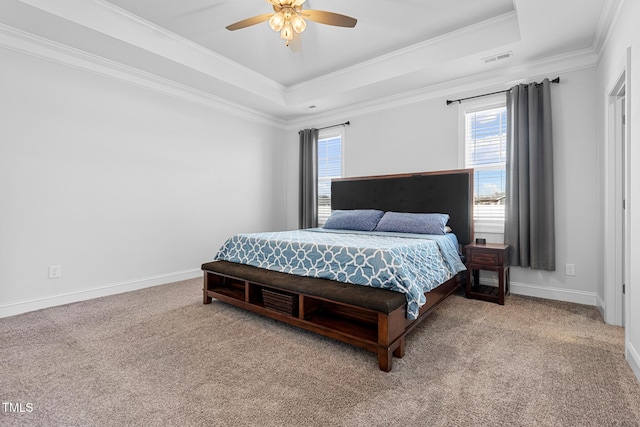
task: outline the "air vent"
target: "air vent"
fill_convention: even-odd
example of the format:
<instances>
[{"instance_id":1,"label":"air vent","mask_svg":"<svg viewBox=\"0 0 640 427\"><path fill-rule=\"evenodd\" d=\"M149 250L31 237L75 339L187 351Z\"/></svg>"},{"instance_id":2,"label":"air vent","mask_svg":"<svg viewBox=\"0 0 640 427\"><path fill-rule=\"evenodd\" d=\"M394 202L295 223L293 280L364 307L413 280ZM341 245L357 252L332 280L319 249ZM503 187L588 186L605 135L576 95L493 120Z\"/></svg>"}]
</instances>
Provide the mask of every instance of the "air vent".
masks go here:
<instances>
[{"instance_id":1,"label":"air vent","mask_svg":"<svg viewBox=\"0 0 640 427\"><path fill-rule=\"evenodd\" d=\"M482 61L486 64L509 58L514 55L513 54L511 50L507 52L502 53L492 56L483 58Z\"/></svg>"}]
</instances>

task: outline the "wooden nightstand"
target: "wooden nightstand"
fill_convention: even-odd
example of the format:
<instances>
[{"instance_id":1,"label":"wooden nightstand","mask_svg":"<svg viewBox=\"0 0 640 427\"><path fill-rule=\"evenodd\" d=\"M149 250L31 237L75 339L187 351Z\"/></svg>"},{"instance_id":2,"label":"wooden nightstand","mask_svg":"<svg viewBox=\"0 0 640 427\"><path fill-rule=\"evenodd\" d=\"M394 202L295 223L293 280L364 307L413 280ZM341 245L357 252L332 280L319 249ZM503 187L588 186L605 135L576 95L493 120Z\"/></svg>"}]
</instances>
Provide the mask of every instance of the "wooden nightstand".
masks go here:
<instances>
[{"instance_id":1,"label":"wooden nightstand","mask_svg":"<svg viewBox=\"0 0 640 427\"><path fill-rule=\"evenodd\" d=\"M505 293L509 293L509 245L499 244L477 244L473 243L465 246L466 266L468 270L466 276L466 294L467 298L479 299L499 303L497 304L504 305L504 301ZM498 275L498 287L489 286L480 284L479 279L479 270L497 271ZM470 278L473 273L473 284Z\"/></svg>"}]
</instances>

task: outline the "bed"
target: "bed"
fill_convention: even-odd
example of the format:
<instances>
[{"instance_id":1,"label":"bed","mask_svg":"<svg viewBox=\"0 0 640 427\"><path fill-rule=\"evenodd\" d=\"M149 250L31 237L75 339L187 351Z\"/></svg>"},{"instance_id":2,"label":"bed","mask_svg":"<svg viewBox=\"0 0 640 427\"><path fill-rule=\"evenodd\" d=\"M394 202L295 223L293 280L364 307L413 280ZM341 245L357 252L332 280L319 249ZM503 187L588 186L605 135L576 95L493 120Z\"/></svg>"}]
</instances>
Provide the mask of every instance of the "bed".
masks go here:
<instances>
[{"instance_id":1,"label":"bed","mask_svg":"<svg viewBox=\"0 0 640 427\"><path fill-rule=\"evenodd\" d=\"M405 336L419 324L437 304L456 291L462 281L464 266L459 260L460 248L470 242L473 234L472 207L473 171L469 169L459 170L337 179L332 181L332 209L334 213L380 211L383 217L389 213L446 213L451 232L436 236L417 236L402 233L319 229L231 236L223 245L213 261L202 265L204 276L203 301L206 305L216 299L377 353L379 368L384 371L391 371L393 357L403 357L405 352ZM326 265L338 258L342 260L350 250L350 265L368 257L382 266L383 274L378 270L365 274L360 266L350 269ZM436 264L435 256L438 252L444 254L437 268L424 269L427 265ZM284 261L273 263L274 254ZM409 269L408 258L416 264ZM455 255L449 254L452 245Z\"/></svg>"}]
</instances>

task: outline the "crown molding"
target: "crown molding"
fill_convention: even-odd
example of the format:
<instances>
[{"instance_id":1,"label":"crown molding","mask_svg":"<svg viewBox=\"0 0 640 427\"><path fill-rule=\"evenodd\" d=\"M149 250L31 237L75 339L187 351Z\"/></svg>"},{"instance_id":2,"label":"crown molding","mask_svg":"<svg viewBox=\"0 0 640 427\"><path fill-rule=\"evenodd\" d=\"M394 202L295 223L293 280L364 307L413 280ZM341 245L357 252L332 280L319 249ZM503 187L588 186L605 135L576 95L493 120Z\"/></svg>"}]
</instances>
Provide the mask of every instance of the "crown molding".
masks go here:
<instances>
[{"instance_id":1,"label":"crown molding","mask_svg":"<svg viewBox=\"0 0 640 427\"><path fill-rule=\"evenodd\" d=\"M156 75L74 48L34 35L0 23L0 47L8 49L80 70L162 94L174 97L231 115L258 123L280 128L284 127L286 122L279 118L244 106Z\"/></svg>"},{"instance_id":2,"label":"crown molding","mask_svg":"<svg viewBox=\"0 0 640 427\"><path fill-rule=\"evenodd\" d=\"M287 130L293 130L311 126L320 126L340 120L352 120L356 117L394 109L439 98L457 98L476 95L480 93L505 90L519 83L551 77L550 74L561 74L591 68L597 66L598 56L590 47L582 50L537 61L462 78L426 86L413 90L332 110L328 113L321 113L291 120L286 125Z\"/></svg>"},{"instance_id":3,"label":"crown molding","mask_svg":"<svg viewBox=\"0 0 640 427\"><path fill-rule=\"evenodd\" d=\"M454 97L467 96L474 91L501 90L523 81L540 78L550 73L564 73L595 66L599 58L592 48L534 62L490 72L422 87L418 89L335 109L328 113L323 113L287 120L261 112L210 94L140 70L4 25L0 23L0 46L9 49L139 87L166 95L171 96L247 120L285 130L299 129L312 123L319 125L348 117L355 117L405 106L441 97Z\"/></svg>"},{"instance_id":4,"label":"crown molding","mask_svg":"<svg viewBox=\"0 0 640 427\"><path fill-rule=\"evenodd\" d=\"M181 36L148 21L104 0L59 0L55 1L45 0L18 0L23 3L40 10L114 39L119 40L151 53L170 60L210 77L248 91L269 101L284 107L284 86L256 72Z\"/></svg>"},{"instance_id":5,"label":"crown molding","mask_svg":"<svg viewBox=\"0 0 640 427\"><path fill-rule=\"evenodd\" d=\"M292 86L286 89L287 92L291 92L311 86L322 85L328 80L332 80L338 77L349 76L355 73L359 75L375 65L398 61L405 56L419 53L426 48L440 44L445 41L457 39L463 35L471 33L484 28L496 26L508 21L513 21L517 22L517 14L514 12L509 12L498 16L430 39L411 45L354 65L349 67L344 68Z\"/></svg>"},{"instance_id":6,"label":"crown molding","mask_svg":"<svg viewBox=\"0 0 640 427\"><path fill-rule=\"evenodd\" d=\"M605 0L603 7L593 40L592 47L599 57L601 56L613 30L613 25L617 20L623 5L624 5L624 0Z\"/></svg>"},{"instance_id":7,"label":"crown molding","mask_svg":"<svg viewBox=\"0 0 640 427\"><path fill-rule=\"evenodd\" d=\"M331 91L352 90L429 67L424 58L436 58L435 62L448 62L471 54L468 50L472 44L479 44L481 39L483 49L495 48L520 39L517 15L512 11L487 20L406 47L377 57L295 85L287 88L285 94L286 103L291 106L302 105L316 102L317 97L326 96L328 87Z\"/></svg>"},{"instance_id":8,"label":"crown molding","mask_svg":"<svg viewBox=\"0 0 640 427\"><path fill-rule=\"evenodd\" d=\"M122 16L131 21L136 22L140 25L175 41L182 45L208 56L215 60L223 63L240 72L248 75L251 79L269 87L274 90L279 91L285 90L285 86L251 69L190 40L142 18L105 0L93 0L93 2Z\"/></svg>"},{"instance_id":9,"label":"crown molding","mask_svg":"<svg viewBox=\"0 0 640 427\"><path fill-rule=\"evenodd\" d=\"M62 64L167 95L172 96L241 118L281 129L295 129L310 123L327 123L348 116L352 117L400 107L440 97L460 97L477 90L487 91L490 87L498 90L509 87L510 82L536 78L549 73L567 72L596 65L624 0L607 0L593 42L593 48L525 64L498 69L464 78L436 83L413 90L373 100L346 105L329 111L289 119L243 105L198 89L68 46L4 25L0 23L0 46ZM379 72L386 72L386 64L411 61L411 57L420 56L427 49L449 47L451 43L462 38L473 37L478 30L490 27L494 29L517 27L517 13L513 11L404 48L378 57L290 87L286 87L258 74L256 85L265 89L266 93L274 92L280 94L275 101L285 107L296 107L286 101L292 97L306 98L309 94L299 93L309 90L315 91L320 87L333 87L332 83L362 81L352 78L374 67L380 67ZM110 16L111 21L120 19L127 24L134 33L142 28L154 34L150 43L156 43L160 40L168 40L187 46L187 57L194 53L252 74L256 73L197 44L145 20L103 0L94 0L89 3L100 13L93 17L87 16L87 10L75 11L71 9L81 0L68 0L55 5L45 0L19 0L59 16L68 16L81 25L103 18L105 14ZM142 39L142 44L149 42Z\"/></svg>"}]
</instances>

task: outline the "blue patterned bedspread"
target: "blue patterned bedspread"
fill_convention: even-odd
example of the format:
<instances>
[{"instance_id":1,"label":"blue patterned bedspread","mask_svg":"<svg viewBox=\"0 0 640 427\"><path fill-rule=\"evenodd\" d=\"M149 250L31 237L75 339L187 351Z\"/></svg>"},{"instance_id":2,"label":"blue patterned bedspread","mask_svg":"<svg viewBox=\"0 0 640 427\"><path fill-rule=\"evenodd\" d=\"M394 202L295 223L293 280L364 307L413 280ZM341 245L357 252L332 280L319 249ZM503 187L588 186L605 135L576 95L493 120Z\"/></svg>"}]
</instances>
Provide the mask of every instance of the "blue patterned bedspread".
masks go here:
<instances>
[{"instance_id":1,"label":"blue patterned bedspread","mask_svg":"<svg viewBox=\"0 0 640 427\"><path fill-rule=\"evenodd\" d=\"M424 294L466 268L460 259L456 245L449 236L421 235L405 234L308 229L291 231L239 234L228 239L214 258L296 275L328 279L353 284L382 288L404 293L407 299L407 319L416 319L420 308L426 301Z\"/></svg>"}]
</instances>

